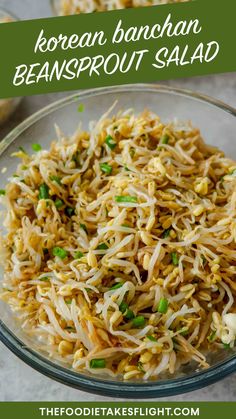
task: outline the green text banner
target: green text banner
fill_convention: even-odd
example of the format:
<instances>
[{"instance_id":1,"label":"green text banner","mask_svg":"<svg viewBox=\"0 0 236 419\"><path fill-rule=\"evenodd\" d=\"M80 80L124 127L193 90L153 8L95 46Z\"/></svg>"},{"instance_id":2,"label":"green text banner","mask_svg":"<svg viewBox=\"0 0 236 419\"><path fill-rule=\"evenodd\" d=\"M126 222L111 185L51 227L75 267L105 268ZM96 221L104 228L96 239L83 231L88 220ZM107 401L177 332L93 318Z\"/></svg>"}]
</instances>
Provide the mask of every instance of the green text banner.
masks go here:
<instances>
[{"instance_id":1,"label":"green text banner","mask_svg":"<svg viewBox=\"0 0 236 419\"><path fill-rule=\"evenodd\" d=\"M0 25L0 78L1 82L0 97L5 97L37 94L140 82L154 82L166 79L236 71L236 61L234 44L236 29L235 21L236 11L236 0L228 0L224 2L207 0L203 1L197 0L184 3L73 16L49 18L21 22L5 23Z\"/></svg>"},{"instance_id":2,"label":"green text banner","mask_svg":"<svg viewBox=\"0 0 236 419\"><path fill-rule=\"evenodd\" d=\"M235 413L236 403L232 402L223 403L219 402L156 402L72 402L68 403L62 402L2 402L0 405L0 413L3 418L35 419L46 418L69 418L73 419L78 418L84 419L85 418L118 418L122 419L130 417L140 419L160 418L164 419L169 417L181 419L184 418L188 419L191 418L208 419L212 417L215 419L222 419L222 417L230 419L235 417Z\"/></svg>"}]
</instances>

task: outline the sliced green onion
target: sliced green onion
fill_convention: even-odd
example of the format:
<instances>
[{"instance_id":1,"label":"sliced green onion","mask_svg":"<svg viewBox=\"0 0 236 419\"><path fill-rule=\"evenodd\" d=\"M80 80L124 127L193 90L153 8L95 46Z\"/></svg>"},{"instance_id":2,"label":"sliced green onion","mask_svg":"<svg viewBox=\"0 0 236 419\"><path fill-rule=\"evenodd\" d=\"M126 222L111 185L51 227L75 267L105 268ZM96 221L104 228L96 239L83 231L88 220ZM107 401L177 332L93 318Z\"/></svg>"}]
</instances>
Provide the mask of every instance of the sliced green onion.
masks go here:
<instances>
[{"instance_id":1,"label":"sliced green onion","mask_svg":"<svg viewBox=\"0 0 236 419\"><path fill-rule=\"evenodd\" d=\"M157 339L151 335L147 335L146 337L151 341L153 342L157 342Z\"/></svg>"},{"instance_id":2,"label":"sliced green onion","mask_svg":"<svg viewBox=\"0 0 236 419\"><path fill-rule=\"evenodd\" d=\"M190 331L186 330L180 333L180 334L184 337L188 335L190 333L188 332Z\"/></svg>"},{"instance_id":3,"label":"sliced green onion","mask_svg":"<svg viewBox=\"0 0 236 419\"><path fill-rule=\"evenodd\" d=\"M71 303L72 305L72 299L67 299L65 300L66 304L70 305Z\"/></svg>"},{"instance_id":4,"label":"sliced green onion","mask_svg":"<svg viewBox=\"0 0 236 419\"><path fill-rule=\"evenodd\" d=\"M144 316L139 316L135 317L132 321L132 325L135 327L140 328L144 326L145 324L145 320Z\"/></svg>"},{"instance_id":5,"label":"sliced green onion","mask_svg":"<svg viewBox=\"0 0 236 419\"><path fill-rule=\"evenodd\" d=\"M129 307L128 304L123 301L124 302L121 302L120 306L119 304L119 309L122 314L123 314L127 311Z\"/></svg>"},{"instance_id":6,"label":"sliced green onion","mask_svg":"<svg viewBox=\"0 0 236 419\"><path fill-rule=\"evenodd\" d=\"M39 190L39 200L44 199L49 199L49 189L48 185L44 183L45 184L40 185Z\"/></svg>"},{"instance_id":7,"label":"sliced green onion","mask_svg":"<svg viewBox=\"0 0 236 419\"><path fill-rule=\"evenodd\" d=\"M160 142L160 144L168 144L170 138L169 135L165 134L161 137Z\"/></svg>"},{"instance_id":8,"label":"sliced green onion","mask_svg":"<svg viewBox=\"0 0 236 419\"><path fill-rule=\"evenodd\" d=\"M50 180L57 183L57 184L61 185L61 178L57 176L53 176L55 175L51 176L50 175Z\"/></svg>"},{"instance_id":9,"label":"sliced green onion","mask_svg":"<svg viewBox=\"0 0 236 419\"><path fill-rule=\"evenodd\" d=\"M112 166L108 165L110 164L105 163L101 163L100 166L101 171L103 171L105 173L109 175L112 173Z\"/></svg>"},{"instance_id":10,"label":"sliced green onion","mask_svg":"<svg viewBox=\"0 0 236 419\"><path fill-rule=\"evenodd\" d=\"M90 362L90 368L104 368L106 367L106 363L105 359L92 359Z\"/></svg>"},{"instance_id":11,"label":"sliced green onion","mask_svg":"<svg viewBox=\"0 0 236 419\"><path fill-rule=\"evenodd\" d=\"M179 264L179 258L176 252L172 252L174 253L171 253L171 256L172 262L174 266L178 266Z\"/></svg>"},{"instance_id":12,"label":"sliced green onion","mask_svg":"<svg viewBox=\"0 0 236 419\"><path fill-rule=\"evenodd\" d=\"M85 255L80 251L79 251L75 253L74 259L80 259Z\"/></svg>"},{"instance_id":13,"label":"sliced green onion","mask_svg":"<svg viewBox=\"0 0 236 419\"><path fill-rule=\"evenodd\" d=\"M125 170L126 171L130 171L130 170L127 165L124 166Z\"/></svg>"},{"instance_id":14,"label":"sliced green onion","mask_svg":"<svg viewBox=\"0 0 236 419\"><path fill-rule=\"evenodd\" d=\"M231 349L230 344L226 344L224 343L223 345L224 349L230 349L230 347Z\"/></svg>"},{"instance_id":15,"label":"sliced green onion","mask_svg":"<svg viewBox=\"0 0 236 419\"><path fill-rule=\"evenodd\" d=\"M27 153L23 147L21 146L20 145L19 150L25 154L27 154Z\"/></svg>"},{"instance_id":16,"label":"sliced green onion","mask_svg":"<svg viewBox=\"0 0 236 419\"><path fill-rule=\"evenodd\" d=\"M180 335L185 336L187 336L189 333L189 329L186 327L182 327L184 328L181 328L179 332L180 332Z\"/></svg>"},{"instance_id":17,"label":"sliced green onion","mask_svg":"<svg viewBox=\"0 0 236 419\"><path fill-rule=\"evenodd\" d=\"M2 189L0 189L0 196L2 196L6 195L6 191Z\"/></svg>"},{"instance_id":18,"label":"sliced green onion","mask_svg":"<svg viewBox=\"0 0 236 419\"><path fill-rule=\"evenodd\" d=\"M60 247L54 247L53 250L53 256L58 257L63 260L64 259L68 256L68 252L64 249Z\"/></svg>"},{"instance_id":19,"label":"sliced green onion","mask_svg":"<svg viewBox=\"0 0 236 419\"><path fill-rule=\"evenodd\" d=\"M55 201L55 205L57 209L59 209L63 207L64 206L64 202L60 199L58 197Z\"/></svg>"},{"instance_id":20,"label":"sliced green onion","mask_svg":"<svg viewBox=\"0 0 236 419\"><path fill-rule=\"evenodd\" d=\"M96 249L97 250L107 250L109 247L105 244L107 243L101 243L101 245L100 243Z\"/></svg>"},{"instance_id":21,"label":"sliced green onion","mask_svg":"<svg viewBox=\"0 0 236 419\"><path fill-rule=\"evenodd\" d=\"M77 109L78 112L81 113L84 111L84 105L83 104L79 104L79 105Z\"/></svg>"},{"instance_id":22,"label":"sliced green onion","mask_svg":"<svg viewBox=\"0 0 236 419\"><path fill-rule=\"evenodd\" d=\"M39 279L41 282L50 282L50 278L46 276Z\"/></svg>"},{"instance_id":23,"label":"sliced green onion","mask_svg":"<svg viewBox=\"0 0 236 419\"><path fill-rule=\"evenodd\" d=\"M212 331L211 333L207 338L207 339L210 343L214 341L216 336L216 331Z\"/></svg>"},{"instance_id":24,"label":"sliced green onion","mask_svg":"<svg viewBox=\"0 0 236 419\"><path fill-rule=\"evenodd\" d=\"M66 207L65 212L68 217L70 217L74 215L75 213L75 209L71 207Z\"/></svg>"},{"instance_id":25,"label":"sliced green onion","mask_svg":"<svg viewBox=\"0 0 236 419\"><path fill-rule=\"evenodd\" d=\"M168 301L167 299L163 297L164 298L161 298L159 302L157 311L160 313L165 314L167 312L168 308Z\"/></svg>"},{"instance_id":26,"label":"sliced green onion","mask_svg":"<svg viewBox=\"0 0 236 419\"><path fill-rule=\"evenodd\" d=\"M163 238L165 239L169 237L171 229L169 228L170 229L166 229L163 233Z\"/></svg>"},{"instance_id":27,"label":"sliced green onion","mask_svg":"<svg viewBox=\"0 0 236 419\"><path fill-rule=\"evenodd\" d=\"M109 135L108 135L105 140L105 142L112 151L116 146L116 141Z\"/></svg>"},{"instance_id":28,"label":"sliced green onion","mask_svg":"<svg viewBox=\"0 0 236 419\"><path fill-rule=\"evenodd\" d=\"M229 175L234 176L236 176L236 169L232 170L229 174Z\"/></svg>"},{"instance_id":29,"label":"sliced green onion","mask_svg":"<svg viewBox=\"0 0 236 419\"><path fill-rule=\"evenodd\" d=\"M133 311L129 309L129 308L128 304L123 301L120 305L119 308L120 312L124 315L125 319L130 320L131 320L135 317Z\"/></svg>"},{"instance_id":30,"label":"sliced green onion","mask_svg":"<svg viewBox=\"0 0 236 419\"><path fill-rule=\"evenodd\" d=\"M125 318L128 320L130 320L134 319L135 316L132 310L130 309L129 308L125 314Z\"/></svg>"},{"instance_id":31,"label":"sliced green onion","mask_svg":"<svg viewBox=\"0 0 236 419\"><path fill-rule=\"evenodd\" d=\"M22 169L23 171L28 170L28 166L24 165L22 165L21 167L21 171Z\"/></svg>"},{"instance_id":32,"label":"sliced green onion","mask_svg":"<svg viewBox=\"0 0 236 419\"><path fill-rule=\"evenodd\" d=\"M80 223L80 228L82 228L88 235L88 231L87 228L85 224Z\"/></svg>"},{"instance_id":33,"label":"sliced green onion","mask_svg":"<svg viewBox=\"0 0 236 419\"><path fill-rule=\"evenodd\" d=\"M123 282L120 282L115 284L109 289L111 290L115 290L121 288L123 286Z\"/></svg>"},{"instance_id":34,"label":"sliced green onion","mask_svg":"<svg viewBox=\"0 0 236 419\"><path fill-rule=\"evenodd\" d=\"M137 197L133 196L115 196L115 201L118 203L136 203L137 201Z\"/></svg>"},{"instance_id":35,"label":"sliced green onion","mask_svg":"<svg viewBox=\"0 0 236 419\"><path fill-rule=\"evenodd\" d=\"M36 152L38 152L42 150L42 146L40 144L34 143L36 144L32 144L32 150Z\"/></svg>"},{"instance_id":36,"label":"sliced green onion","mask_svg":"<svg viewBox=\"0 0 236 419\"><path fill-rule=\"evenodd\" d=\"M137 364L138 370L143 373L145 373L146 372L143 367L143 363L139 361Z\"/></svg>"}]
</instances>

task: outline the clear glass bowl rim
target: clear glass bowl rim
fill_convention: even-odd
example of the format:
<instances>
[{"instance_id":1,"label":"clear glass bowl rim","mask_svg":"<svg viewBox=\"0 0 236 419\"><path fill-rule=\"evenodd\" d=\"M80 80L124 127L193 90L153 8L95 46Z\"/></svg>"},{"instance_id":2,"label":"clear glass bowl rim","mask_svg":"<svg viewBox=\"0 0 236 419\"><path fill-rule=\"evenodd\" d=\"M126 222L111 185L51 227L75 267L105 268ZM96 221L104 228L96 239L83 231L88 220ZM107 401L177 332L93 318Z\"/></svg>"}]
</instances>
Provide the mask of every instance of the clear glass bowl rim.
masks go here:
<instances>
[{"instance_id":1,"label":"clear glass bowl rim","mask_svg":"<svg viewBox=\"0 0 236 419\"><path fill-rule=\"evenodd\" d=\"M236 355L232 355L226 360L212 367L190 375L177 378L152 382L138 383L107 380L85 375L78 373L54 363L28 347L10 331L0 318L0 339L4 345L10 349L13 353L27 364L48 377L67 385L84 391L106 396L133 399L141 399L171 396L188 392L202 388L215 382L220 380L236 371ZM187 90L155 84L129 84L118 86L84 90L80 92L59 100L45 107L25 120L8 134L0 144L0 158L3 153L22 133L44 117L57 110L71 104L92 97L112 93L116 93L143 92L172 94L212 105L219 109L236 117L236 109L220 101L204 95Z\"/></svg>"}]
</instances>

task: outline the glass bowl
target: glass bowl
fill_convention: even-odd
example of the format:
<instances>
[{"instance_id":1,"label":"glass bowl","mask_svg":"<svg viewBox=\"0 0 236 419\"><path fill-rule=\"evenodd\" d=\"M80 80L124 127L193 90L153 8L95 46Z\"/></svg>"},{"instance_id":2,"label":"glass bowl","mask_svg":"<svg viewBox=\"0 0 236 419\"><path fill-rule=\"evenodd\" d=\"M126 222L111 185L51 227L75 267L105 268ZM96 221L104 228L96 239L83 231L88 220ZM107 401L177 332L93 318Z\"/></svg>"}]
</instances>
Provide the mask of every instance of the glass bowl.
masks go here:
<instances>
[{"instance_id":1,"label":"glass bowl","mask_svg":"<svg viewBox=\"0 0 236 419\"><path fill-rule=\"evenodd\" d=\"M192 92L155 85L147 85L130 85L84 91L54 103L38 112L23 122L8 135L0 145L0 188L4 188L10 174L14 173L17 162L10 155L21 146L31 152L31 143L39 143L46 148L55 137L54 128L55 123L59 125L66 135L72 134L80 121L86 130L89 121L98 119L117 99L116 108L134 108L135 112L148 108L156 112L165 122L176 117L183 120L192 120L193 124L201 129L203 135L208 143L221 148L230 156L236 160L236 110L218 101ZM198 371L191 365L186 366L171 377L165 376L158 381L142 382L127 382L96 377L85 373L78 373L51 359L45 354L37 351L35 343L28 338L22 331L8 306L0 301L0 338L5 345L21 359L40 372L62 383L84 391L109 396L127 398L151 398L178 394L198 389L215 382L236 371L236 355L234 351L223 350L218 353L211 353L208 358L211 365L209 369ZM78 113L78 104L84 104L84 113Z\"/></svg>"},{"instance_id":2,"label":"glass bowl","mask_svg":"<svg viewBox=\"0 0 236 419\"><path fill-rule=\"evenodd\" d=\"M0 126L5 123L16 109L20 102L21 102L22 98L9 98L5 99L0 99ZM13 14L4 9L0 8L0 25L1 23L5 23L12 22L18 20Z\"/></svg>"},{"instance_id":3,"label":"glass bowl","mask_svg":"<svg viewBox=\"0 0 236 419\"><path fill-rule=\"evenodd\" d=\"M59 16L57 15L62 15L61 8L62 4L62 0L50 0L52 10L54 15ZM161 5L166 4L166 0L158 0L160 1L155 4L152 5ZM188 2L192 0L172 0L172 3L184 2ZM138 6L141 7L145 7L142 5ZM67 14L71 14L70 11L69 13L65 13Z\"/></svg>"}]
</instances>

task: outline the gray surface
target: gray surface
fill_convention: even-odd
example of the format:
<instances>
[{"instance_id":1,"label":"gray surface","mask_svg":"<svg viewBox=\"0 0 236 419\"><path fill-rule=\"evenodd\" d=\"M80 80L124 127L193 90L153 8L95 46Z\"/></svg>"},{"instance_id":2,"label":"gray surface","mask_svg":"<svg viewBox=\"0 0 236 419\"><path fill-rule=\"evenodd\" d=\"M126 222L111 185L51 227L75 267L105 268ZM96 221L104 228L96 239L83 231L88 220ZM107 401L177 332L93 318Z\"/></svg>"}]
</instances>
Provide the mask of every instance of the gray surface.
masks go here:
<instances>
[{"instance_id":1,"label":"gray surface","mask_svg":"<svg viewBox=\"0 0 236 419\"><path fill-rule=\"evenodd\" d=\"M11 352L0 343L0 401L31 401L35 400L66 401L87 401L110 400L110 399L89 394L68 388L45 377L33 370L15 357ZM177 80L166 83L170 85L200 92L222 100L232 106L236 107L236 74L228 74L206 77L198 77L186 80ZM201 390L190 393L185 395L168 398L165 400L218 401L236 401L236 374L235 374L218 383ZM48 0L0 0L0 6L4 7L11 11L21 18L30 18L50 16L51 12ZM46 105L66 94L60 93L26 98L10 121L5 126L0 129L0 139L2 139L12 128L29 115Z\"/></svg>"}]
</instances>

